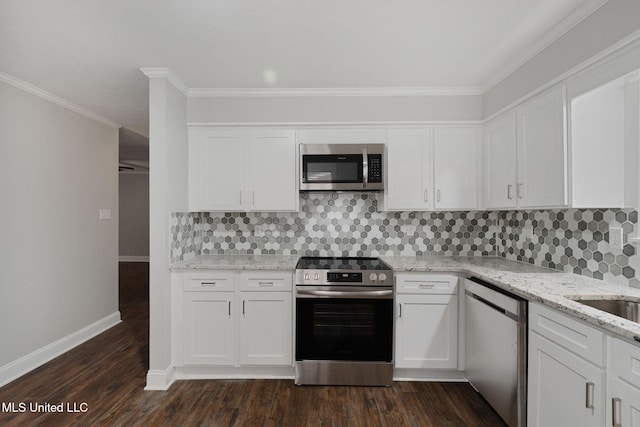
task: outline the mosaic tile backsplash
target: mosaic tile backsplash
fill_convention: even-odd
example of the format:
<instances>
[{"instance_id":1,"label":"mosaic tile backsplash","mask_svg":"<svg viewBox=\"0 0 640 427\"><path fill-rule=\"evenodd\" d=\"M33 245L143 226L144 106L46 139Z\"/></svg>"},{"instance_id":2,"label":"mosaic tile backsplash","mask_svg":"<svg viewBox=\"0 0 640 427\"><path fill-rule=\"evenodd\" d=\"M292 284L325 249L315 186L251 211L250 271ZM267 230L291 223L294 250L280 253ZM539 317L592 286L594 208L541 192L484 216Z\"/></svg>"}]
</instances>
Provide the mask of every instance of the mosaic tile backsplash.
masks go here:
<instances>
[{"instance_id":1,"label":"mosaic tile backsplash","mask_svg":"<svg viewBox=\"0 0 640 427\"><path fill-rule=\"evenodd\" d=\"M623 251L609 248L608 230L610 226L623 228L625 237L632 233L637 223L637 212L630 209L586 210L582 209L494 212L378 212L378 205L381 195L373 193L302 193L299 213L172 213L171 218L171 261L176 262L190 259L201 254L267 254L333 256L377 256L392 255L409 256L450 255L471 256L498 256L605 280L611 282L640 287L636 274L640 267L640 260L633 245L625 244Z\"/></svg>"}]
</instances>

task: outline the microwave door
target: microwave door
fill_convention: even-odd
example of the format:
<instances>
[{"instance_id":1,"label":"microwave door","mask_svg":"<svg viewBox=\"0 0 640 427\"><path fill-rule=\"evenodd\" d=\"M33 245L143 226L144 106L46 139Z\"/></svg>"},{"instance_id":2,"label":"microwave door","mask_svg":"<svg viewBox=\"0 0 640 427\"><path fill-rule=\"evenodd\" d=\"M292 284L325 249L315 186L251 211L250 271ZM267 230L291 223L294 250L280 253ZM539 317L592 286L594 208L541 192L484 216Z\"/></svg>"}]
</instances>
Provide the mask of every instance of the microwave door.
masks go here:
<instances>
[{"instance_id":1,"label":"microwave door","mask_svg":"<svg viewBox=\"0 0 640 427\"><path fill-rule=\"evenodd\" d=\"M305 155L303 158L303 183L331 184L350 183L362 184L363 180L363 159L362 155Z\"/></svg>"}]
</instances>

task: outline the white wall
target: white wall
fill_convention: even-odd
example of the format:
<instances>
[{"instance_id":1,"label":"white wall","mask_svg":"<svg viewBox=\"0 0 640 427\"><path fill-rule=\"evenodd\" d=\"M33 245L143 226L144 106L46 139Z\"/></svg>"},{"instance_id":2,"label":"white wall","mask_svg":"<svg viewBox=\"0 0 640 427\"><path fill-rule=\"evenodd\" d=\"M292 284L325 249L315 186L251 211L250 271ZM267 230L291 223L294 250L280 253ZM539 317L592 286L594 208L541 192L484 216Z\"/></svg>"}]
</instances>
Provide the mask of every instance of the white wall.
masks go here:
<instances>
[{"instance_id":1,"label":"white wall","mask_svg":"<svg viewBox=\"0 0 640 427\"><path fill-rule=\"evenodd\" d=\"M484 118L488 117L534 90L566 72L640 29L640 0L611 0L587 18L486 92L483 97L483 110Z\"/></svg>"},{"instance_id":2,"label":"white wall","mask_svg":"<svg viewBox=\"0 0 640 427\"><path fill-rule=\"evenodd\" d=\"M355 122L393 122L398 121L411 122L434 121L477 121L482 119L482 97L473 95L462 95L458 96L350 96L252 97L192 97L188 98L187 123L332 123Z\"/></svg>"},{"instance_id":3,"label":"white wall","mask_svg":"<svg viewBox=\"0 0 640 427\"><path fill-rule=\"evenodd\" d=\"M96 322L109 318L112 324L119 321L118 302L118 128L110 127L0 81L0 385L30 363L28 359L36 354L46 356L44 348L54 351L51 347L57 340L66 339ZM111 208L112 220L99 220L100 208Z\"/></svg>"},{"instance_id":4,"label":"white wall","mask_svg":"<svg viewBox=\"0 0 640 427\"><path fill-rule=\"evenodd\" d=\"M143 260L149 256L149 173L133 173L121 172L119 175L119 255L122 261L131 258L137 260Z\"/></svg>"},{"instance_id":5,"label":"white wall","mask_svg":"<svg viewBox=\"0 0 640 427\"><path fill-rule=\"evenodd\" d=\"M150 365L147 377L147 389L165 389L172 380L171 335L171 297L170 276L168 267L170 259L170 212L175 211L187 211L187 156L186 97L162 76L162 72L150 74L150 173L149 177L150 205L150 340L149 350Z\"/></svg>"}]
</instances>

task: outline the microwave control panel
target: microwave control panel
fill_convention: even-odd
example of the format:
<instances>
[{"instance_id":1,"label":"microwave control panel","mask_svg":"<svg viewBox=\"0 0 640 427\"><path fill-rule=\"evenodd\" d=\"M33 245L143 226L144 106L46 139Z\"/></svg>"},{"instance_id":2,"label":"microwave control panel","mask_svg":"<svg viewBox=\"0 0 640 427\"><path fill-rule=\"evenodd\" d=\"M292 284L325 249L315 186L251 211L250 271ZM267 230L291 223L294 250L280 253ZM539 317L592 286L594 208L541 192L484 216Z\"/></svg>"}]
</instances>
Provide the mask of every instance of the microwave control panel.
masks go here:
<instances>
[{"instance_id":1,"label":"microwave control panel","mask_svg":"<svg viewBox=\"0 0 640 427\"><path fill-rule=\"evenodd\" d=\"M372 183L380 183L383 181L382 176L382 154L369 154L368 157L368 166L369 170L368 181Z\"/></svg>"}]
</instances>

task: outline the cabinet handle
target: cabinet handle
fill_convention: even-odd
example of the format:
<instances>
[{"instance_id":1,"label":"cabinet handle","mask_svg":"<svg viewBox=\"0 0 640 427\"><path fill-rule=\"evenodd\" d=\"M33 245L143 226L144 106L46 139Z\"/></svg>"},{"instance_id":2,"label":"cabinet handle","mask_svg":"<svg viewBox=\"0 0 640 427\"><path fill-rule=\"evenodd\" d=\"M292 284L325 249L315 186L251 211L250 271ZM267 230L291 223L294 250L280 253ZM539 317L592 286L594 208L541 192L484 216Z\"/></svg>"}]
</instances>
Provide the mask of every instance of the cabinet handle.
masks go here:
<instances>
[{"instance_id":1,"label":"cabinet handle","mask_svg":"<svg viewBox=\"0 0 640 427\"><path fill-rule=\"evenodd\" d=\"M206 287L216 286L217 282L201 282L202 286L208 286Z\"/></svg>"},{"instance_id":2,"label":"cabinet handle","mask_svg":"<svg viewBox=\"0 0 640 427\"><path fill-rule=\"evenodd\" d=\"M245 300L243 300L242 305L242 312L244 318L245 315Z\"/></svg>"},{"instance_id":3,"label":"cabinet handle","mask_svg":"<svg viewBox=\"0 0 640 427\"><path fill-rule=\"evenodd\" d=\"M517 186L517 198L522 199L523 197L523 188L524 184L522 183L518 183Z\"/></svg>"},{"instance_id":4,"label":"cabinet handle","mask_svg":"<svg viewBox=\"0 0 640 427\"><path fill-rule=\"evenodd\" d=\"M428 190L424 190L424 198L423 196L424 202L428 202Z\"/></svg>"},{"instance_id":5,"label":"cabinet handle","mask_svg":"<svg viewBox=\"0 0 640 427\"><path fill-rule=\"evenodd\" d=\"M252 191L252 205L255 205L255 191Z\"/></svg>"},{"instance_id":6,"label":"cabinet handle","mask_svg":"<svg viewBox=\"0 0 640 427\"><path fill-rule=\"evenodd\" d=\"M441 192L438 188L437 193L437 202L440 202L441 200Z\"/></svg>"},{"instance_id":7,"label":"cabinet handle","mask_svg":"<svg viewBox=\"0 0 640 427\"><path fill-rule=\"evenodd\" d=\"M620 398L613 398L612 401L612 426L615 427L622 427L621 420L621 409L622 403Z\"/></svg>"},{"instance_id":8,"label":"cabinet handle","mask_svg":"<svg viewBox=\"0 0 640 427\"><path fill-rule=\"evenodd\" d=\"M239 202L241 206L242 204L242 198L243 200L242 193L243 193L241 189L239 192Z\"/></svg>"},{"instance_id":9,"label":"cabinet handle","mask_svg":"<svg viewBox=\"0 0 640 427\"><path fill-rule=\"evenodd\" d=\"M432 284L420 284L418 287L421 289L433 289L434 287L434 285Z\"/></svg>"},{"instance_id":10,"label":"cabinet handle","mask_svg":"<svg viewBox=\"0 0 640 427\"><path fill-rule=\"evenodd\" d=\"M399 303L399 318L403 317L402 316L402 305L403 304Z\"/></svg>"},{"instance_id":11,"label":"cabinet handle","mask_svg":"<svg viewBox=\"0 0 640 427\"><path fill-rule=\"evenodd\" d=\"M228 315L230 319L231 317L231 301L229 301L228 304Z\"/></svg>"},{"instance_id":12,"label":"cabinet handle","mask_svg":"<svg viewBox=\"0 0 640 427\"><path fill-rule=\"evenodd\" d=\"M593 382L587 382L586 385L586 408L590 409L594 409L594 386L595 386Z\"/></svg>"},{"instance_id":13,"label":"cabinet handle","mask_svg":"<svg viewBox=\"0 0 640 427\"><path fill-rule=\"evenodd\" d=\"M273 286L274 284L274 282L272 281L260 281L258 282L259 286Z\"/></svg>"},{"instance_id":14,"label":"cabinet handle","mask_svg":"<svg viewBox=\"0 0 640 427\"><path fill-rule=\"evenodd\" d=\"M512 198L511 193L512 185L510 184L508 185L507 186L507 199L511 200Z\"/></svg>"}]
</instances>

